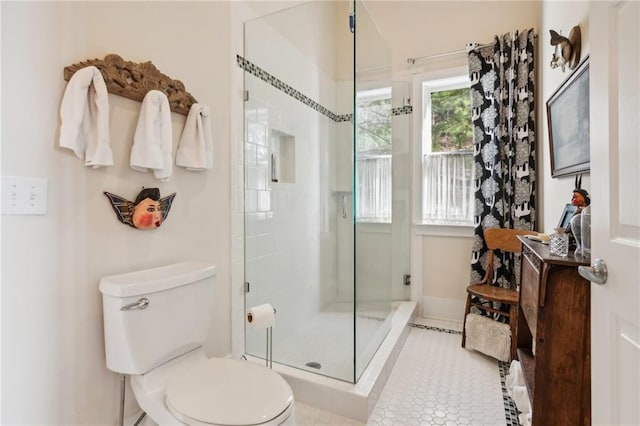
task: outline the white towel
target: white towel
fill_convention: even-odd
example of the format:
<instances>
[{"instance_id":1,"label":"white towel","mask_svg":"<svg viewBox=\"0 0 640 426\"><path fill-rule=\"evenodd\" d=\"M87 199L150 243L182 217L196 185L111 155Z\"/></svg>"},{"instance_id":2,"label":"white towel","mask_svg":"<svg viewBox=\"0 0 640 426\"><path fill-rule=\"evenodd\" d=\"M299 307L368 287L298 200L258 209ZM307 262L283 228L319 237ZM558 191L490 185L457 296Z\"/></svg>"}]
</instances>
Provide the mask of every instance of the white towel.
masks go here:
<instances>
[{"instance_id":1,"label":"white towel","mask_svg":"<svg viewBox=\"0 0 640 426\"><path fill-rule=\"evenodd\" d=\"M518 416L519 423L524 426L531 426L532 416L532 412L527 412L529 413L523 413Z\"/></svg>"},{"instance_id":2,"label":"white towel","mask_svg":"<svg viewBox=\"0 0 640 426\"><path fill-rule=\"evenodd\" d=\"M519 412L525 414L529 413L532 411L526 386L515 386L512 391L513 393L512 398Z\"/></svg>"},{"instance_id":3,"label":"white towel","mask_svg":"<svg viewBox=\"0 0 640 426\"><path fill-rule=\"evenodd\" d=\"M510 361L510 356L511 332L508 324L501 323L481 315L471 313L467 315L466 324L466 348L478 351L502 361Z\"/></svg>"},{"instance_id":4,"label":"white towel","mask_svg":"<svg viewBox=\"0 0 640 426\"><path fill-rule=\"evenodd\" d=\"M130 167L135 170L143 172L153 170L155 177L164 181L168 180L172 173L172 134L170 106L166 95L162 92L157 90L151 90L144 96L139 116L130 157Z\"/></svg>"},{"instance_id":5,"label":"white towel","mask_svg":"<svg viewBox=\"0 0 640 426\"><path fill-rule=\"evenodd\" d=\"M213 164L213 146L209 113L209 108L205 105L196 103L191 106L180 140L176 156L176 165L181 166L193 171L211 169Z\"/></svg>"},{"instance_id":6,"label":"white towel","mask_svg":"<svg viewBox=\"0 0 640 426\"><path fill-rule=\"evenodd\" d=\"M525 385L524 377L521 365L519 361L513 360L510 365L509 372L505 379L505 384L509 392L515 386L521 386Z\"/></svg>"},{"instance_id":7,"label":"white towel","mask_svg":"<svg viewBox=\"0 0 640 426\"><path fill-rule=\"evenodd\" d=\"M113 165L113 157L110 145L108 92L101 72L94 66L88 66L75 72L70 79L62 99L60 111L61 123L59 146L72 150L77 157L85 161L85 166L96 168Z\"/></svg>"}]
</instances>

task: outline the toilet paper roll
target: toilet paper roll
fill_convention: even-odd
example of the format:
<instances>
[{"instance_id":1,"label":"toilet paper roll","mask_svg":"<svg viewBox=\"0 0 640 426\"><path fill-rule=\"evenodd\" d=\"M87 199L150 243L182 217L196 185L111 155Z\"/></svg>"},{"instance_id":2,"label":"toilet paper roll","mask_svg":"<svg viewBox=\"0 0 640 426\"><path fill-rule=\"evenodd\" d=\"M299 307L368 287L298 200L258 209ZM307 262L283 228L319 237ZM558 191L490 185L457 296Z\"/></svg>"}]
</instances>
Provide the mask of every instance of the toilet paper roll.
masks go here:
<instances>
[{"instance_id":1,"label":"toilet paper roll","mask_svg":"<svg viewBox=\"0 0 640 426\"><path fill-rule=\"evenodd\" d=\"M249 324L252 328L266 328L274 326L275 321L275 312L272 306L268 303L249 308L247 312L247 320Z\"/></svg>"}]
</instances>

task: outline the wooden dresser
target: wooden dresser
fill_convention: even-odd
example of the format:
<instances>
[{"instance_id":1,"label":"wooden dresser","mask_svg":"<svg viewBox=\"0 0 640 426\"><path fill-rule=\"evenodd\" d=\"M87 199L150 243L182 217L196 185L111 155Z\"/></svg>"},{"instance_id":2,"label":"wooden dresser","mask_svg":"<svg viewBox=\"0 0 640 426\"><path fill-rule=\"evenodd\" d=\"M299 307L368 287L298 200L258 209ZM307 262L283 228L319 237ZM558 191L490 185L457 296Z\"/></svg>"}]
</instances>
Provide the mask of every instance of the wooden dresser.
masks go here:
<instances>
[{"instance_id":1,"label":"wooden dresser","mask_svg":"<svg viewBox=\"0 0 640 426\"><path fill-rule=\"evenodd\" d=\"M523 247L517 335L517 352L524 374L533 414L532 426L561 425L591 425L590 368L590 282L580 276L577 270L578 266L589 264L588 260L570 253L568 257L561 257L549 254L548 246L520 236Z\"/></svg>"}]
</instances>

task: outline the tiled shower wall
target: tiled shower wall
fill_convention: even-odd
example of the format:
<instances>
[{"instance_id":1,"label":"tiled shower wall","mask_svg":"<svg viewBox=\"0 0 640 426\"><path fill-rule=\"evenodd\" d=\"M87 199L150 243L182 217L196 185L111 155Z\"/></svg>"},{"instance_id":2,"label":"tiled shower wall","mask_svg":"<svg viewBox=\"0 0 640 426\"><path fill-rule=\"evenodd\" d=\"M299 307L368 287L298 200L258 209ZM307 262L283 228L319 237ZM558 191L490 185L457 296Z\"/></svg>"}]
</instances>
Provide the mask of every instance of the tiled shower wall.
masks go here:
<instances>
[{"instance_id":1,"label":"tiled shower wall","mask_svg":"<svg viewBox=\"0 0 640 426\"><path fill-rule=\"evenodd\" d=\"M246 104L245 183L245 262L246 278L251 284L251 291L247 296L247 303L253 305L270 302L277 310L278 335L285 336L296 330L296 325L319 311L322 305L322 293L326 296L335 291L335 230L331 230L329 183L322 179L323 175L331 175L331 161L320 162L321 157L330 160L328 149L335 140L336 123L309 108L301 107L297 101L260 80L251 77L247 79L250 99ZM287 135L295 150L294 172L288 181L272 182L271 170L272 136L276 133Z\"/></svg>"},{"instance_id":2,"label":"tiled shower wall","mask_svg":"<svg viewBox=\"0 0 640 426\"><path fill-rule=\"evenodd\" d=\"M248 305L271 302L278 309L279 331L283 336L296 329L296 321L303 321L333 302L353 302L354 251L352 213L352 123L340 119L352 114L339 116L311 101L307 96L253 64L240 59L238 63L250 71L246 81L249 97L246 106L245 182L246 235L245 248L247 277L252 289L247 298ZM409 272L409 174L402 162L407 160L411 107L395 107L393 113L394 139L393 143L394 161L401 163L394 166L393 224L358 224L358 256L356 275L360 281L359 300L408 300L408 288L401 284L403 273ZM270 156L272 150L270 138L274 133L288 135L295 146L295 174L293 182L272 182ZM350 109L353 82L335 82L336 101ZM408 95L406 84L395 85L393 104L403 103L402 97ZM347 217L343 217L341 197L346 197ZM389 292L389 280L393 284Z\"/></svg>"},{"instance_id":3,"label":"tiled shower wall","mask_svg":"<svg viewBox=\"0 0 640 426\"><path fill-rule=\"evenodd\" d=\"M235 237L235 242L244 246L246 278L251 284L251 292L246 296L247 306L270 302L277 310L276 348L279 336L287 336L296 329L298 324L335 301L353 302L353 283L352 164L352 111L353 81L337 81L327 70L335 69L334 57L301 50L299 39L294 43L275 30L266 22L249 22L251 29L245 32L245 59L238 56L238 65L245 70L245 89L249 92L245 107L244 177L246 190L244 194L245 228L244 242ZM391 279L395 282L392 297L397 300L408 300L408 292L400 284L402 272L408 272L408 235L409 225L408 202L396 196L397 175L409 169L400 165L394 173L394 211L404 214L405 219L386 226L379 226L372 232L359 232L359 247L362 251L356 274L368 283L359 290L359 300L369 287L372 299ZM271 182L270 137L275 133L288 136L295 147L295 156L293 181ZM399 153L407 159L410 107L402 108L402 100L396 99L394 86L394 156ZM399 227L406 228L407 244L391 238L392 227L395 236ZM251 338L249 330L247 344L254 339L263 352L264 340L262 335ZM404 260L391 262L391 253L403 253L403 247L407 252ZM347 218L342 218L342 196L347 198ZM401 197L409 195L402 185L397 193ZM329 35L317 43L333 43ZM273 46L278 46L279 55L273 55ZM235 171L240 172L243 164L236 164ZM398 133L395 128L398 123L402 126ZM387 254L379 260L381 251ZM322 31L331 31L330 25Z\"/></svg>"},{"instance_id":4,"label":"tiled shower wall","mask_svg":"<svg viewBox=\"0 0 640 426\"><path fill-rule=\"evenodd\" d=\"M250 282L251 290L246 296L247 306L270 303L277 309L274 347L278 348L278 340L294 333L299 326L335 299L337 288L335 198L331 191L336 185L336 148L340 143L337 126L350 124L333 112L344 110L337 103L335 78L332 74L336 59L332 47L334 40L331 11L321 5L308 5L304 8L293 8L280 16L274 15L245 24L245 58L238 57L238 63L245 71L245 89L249 93L245 105L245 230L244 253L246 279ZM264 331L258 331L254 337L248 329L246 342L249 353L254 340L259 354L264 350ZM289 154L288 161L276 150L273 138L277 135L286 138L289 149L295 151L295 155ZM300 26L292 25L298 14L312 13L315 18L305 27L309 34L299 34ZM277 153L278 182L272 182L271 155ZM275 45L278 55L273 54Z\"/></svg>"}]
</instances>

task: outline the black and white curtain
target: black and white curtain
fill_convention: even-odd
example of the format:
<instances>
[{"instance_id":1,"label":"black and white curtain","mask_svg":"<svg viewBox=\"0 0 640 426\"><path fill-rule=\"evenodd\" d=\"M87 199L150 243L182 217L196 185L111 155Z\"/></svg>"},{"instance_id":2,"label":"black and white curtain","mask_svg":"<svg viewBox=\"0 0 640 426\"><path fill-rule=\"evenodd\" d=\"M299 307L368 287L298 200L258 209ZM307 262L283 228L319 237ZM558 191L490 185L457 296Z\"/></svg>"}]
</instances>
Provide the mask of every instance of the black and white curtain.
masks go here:
<instances>
[{"instance_id":1,"label":"black and white curtain","mask_svg":"<svg viewBox=\"0 0 640 426\"><path fill-rule=\"evenodd\" d=\"M471 282L479 282L485 274L487 250L483 235L485 229L494 228L535 229L536 196L535 173L536 150L534 46L534 30L530 29L522 32L515 32L496 37L493 44L475 49L469 52L470 89L474 138L475 201L474 221L475 231L471 264ZM515 288L513 278L519 279L519 263L504 255L495 259L497 270L492 284L507 288Z\"/></svg>"}]
</instances>

